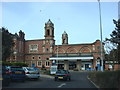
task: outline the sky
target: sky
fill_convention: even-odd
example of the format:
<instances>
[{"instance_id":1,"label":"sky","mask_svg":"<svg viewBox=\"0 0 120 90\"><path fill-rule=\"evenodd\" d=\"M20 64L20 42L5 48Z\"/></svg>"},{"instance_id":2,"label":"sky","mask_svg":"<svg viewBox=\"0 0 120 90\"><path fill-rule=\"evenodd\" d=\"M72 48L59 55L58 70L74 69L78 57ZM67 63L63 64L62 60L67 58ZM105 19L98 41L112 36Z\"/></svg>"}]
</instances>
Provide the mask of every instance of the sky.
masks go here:
<instances>
[{"instance_id":1,"label":"sky","mask_svg":"<svg viewBox=\"0 0 120 90\"><path fill-rule=\"evenodd\" d=\"M95 42L98 39L100 39L100 35L99 18L99 13L98 2L2 2L0 5L2 5L2 7L0 9L2 9L2 26L6 28L12 33L18 33L20 29L21 30L25 33L25 39L27 40L40 39L44 39L44 35L45 31L44 27L46 22L50 19L54 24L54 29L55 27L54 34L55 38L54 39L56 40L56 44L62 44L62 35L65 30L68 35L68 43L71 44L91 43ZM113 23L113 19L117 20L118 18L118 2L101 2L101 7L102 23L103 39L104 41L106 37L109 38L110 38L110 34L111 34L115 27L115 26Z\"/></svg>"}]
</instances>

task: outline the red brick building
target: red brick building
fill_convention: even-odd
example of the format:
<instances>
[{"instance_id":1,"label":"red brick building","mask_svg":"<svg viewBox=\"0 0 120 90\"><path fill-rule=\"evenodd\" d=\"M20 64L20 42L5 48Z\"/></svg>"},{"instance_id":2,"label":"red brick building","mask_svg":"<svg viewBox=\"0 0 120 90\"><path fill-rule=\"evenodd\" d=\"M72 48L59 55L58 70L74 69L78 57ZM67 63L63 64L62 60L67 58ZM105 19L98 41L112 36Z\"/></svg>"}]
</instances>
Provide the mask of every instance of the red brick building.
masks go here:
<instances>
[{"instance_id":1,"label":"red brick building","mask_svg":"<svg viewBox=\"0 0 120 90\"><path fill-rule=\"evenodd\" d=\"M25 35L24 32L20 31L18 36L16 33L14 36L14 40L15 44L14 49L13 47L14 52L11 56L9 60L11 61L9 62L25 62L30 65L28 66L33 66L41 68L43 66L45 66L45 68L49 69L52 64L53 60L57 64L59 68L70 69L75 69L77 68L79 70L85 70L92 67L94 70L98 63L96 62L99 61L100 55L100 40L96 40L96 41L92 43L76 44L68 44L68 35L65 31L62 35L62 41L61 39L62 44L61 45L57 45L55 44L54 35L54 25L51 21L49 18L49 20L46 24L45 22L45 32L44 39L26 40L24 38Z\"/></svg>"}]
</instances>

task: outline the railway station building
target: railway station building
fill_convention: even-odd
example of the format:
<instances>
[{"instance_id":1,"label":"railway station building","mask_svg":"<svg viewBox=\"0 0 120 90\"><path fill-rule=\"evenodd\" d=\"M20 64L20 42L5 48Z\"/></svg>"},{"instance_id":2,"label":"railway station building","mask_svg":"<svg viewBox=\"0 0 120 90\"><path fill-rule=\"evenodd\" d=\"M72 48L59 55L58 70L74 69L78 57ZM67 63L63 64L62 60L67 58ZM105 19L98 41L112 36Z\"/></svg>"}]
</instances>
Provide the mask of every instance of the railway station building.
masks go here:
<instances>
[{"instance_id":1,"label":"railway station building","mask_svg":"<svg viewBox=\"0 0 120 90\"><path fill-rule=\"evenodd\" d=\"M54 33L54 25L50 19L45 23L44 31L45 31L44 35L44 39L43 39L25 40L25 34L24 32L20 30L19 33L20 34L14 34L14 39L13 39L15 44L13 48L14 52L13 53L8 60L10 62L24 62L28 64L29 66L41 68L44 67L47 69L50 69L50 67L54 62L58 67L59 69L74 70L74 69L81 70L86 70L90 68L93 69L97 68L95 67L97 66L99 70L100 68L100 63L99 65L100 59L100 40L97 40L91 43L72 44L69 44L68 39L68 34L64 31L62 35L60 36L62 37L61 41L61 45L57 45L55 44Z\"/></svg>"}]
</instances>

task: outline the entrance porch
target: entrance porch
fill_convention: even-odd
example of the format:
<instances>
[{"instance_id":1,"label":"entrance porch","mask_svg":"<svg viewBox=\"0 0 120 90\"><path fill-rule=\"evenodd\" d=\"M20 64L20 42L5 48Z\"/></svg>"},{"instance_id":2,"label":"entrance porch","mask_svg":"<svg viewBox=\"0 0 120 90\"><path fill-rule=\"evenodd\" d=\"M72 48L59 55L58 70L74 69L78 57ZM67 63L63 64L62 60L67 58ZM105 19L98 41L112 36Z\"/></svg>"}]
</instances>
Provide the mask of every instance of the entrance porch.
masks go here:
<instances>
[{"instance_id":1,"label":"entrance porch","mask_svg":"<svg viewBox=\"0 0 120 90\"><path fill-rule=\"evenodd\" d=\"M72 70L76 69L79 70L88 70L86 69L91 68L92 65L93 67L93 56L89 56L87 55L85 56L79 56L75 57L77 56L71 56L73 57L67 56L68 57L64 56L60 57L61 56L57 57L51 57L50 60L55 61L56 65L57 63L58 69Z\"/></svg>"}]
</instances>

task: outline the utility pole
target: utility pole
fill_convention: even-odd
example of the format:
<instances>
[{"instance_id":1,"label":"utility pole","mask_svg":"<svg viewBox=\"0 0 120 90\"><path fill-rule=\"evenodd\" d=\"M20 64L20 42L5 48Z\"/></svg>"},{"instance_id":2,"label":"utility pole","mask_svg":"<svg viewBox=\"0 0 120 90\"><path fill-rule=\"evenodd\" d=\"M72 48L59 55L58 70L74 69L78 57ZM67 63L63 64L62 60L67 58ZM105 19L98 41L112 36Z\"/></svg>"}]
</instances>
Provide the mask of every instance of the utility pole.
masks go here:
<instances>
[{"instance_id":1,"label":"utility pole","mask_svg":"<svg viewBox=\"0 0 120 90\"><path fill-rule=\"evenodd\" d=\"M100 45L100 53L101 59L100 57L101 63L101 71L103 71L103 45L102 40L103 42L102 37L102 25L101 12L101 5L100 0L98 0L99 6L99 17L100 21L99 19L100 23L100 36L101 40Z\"/></svg>"}]
</instances>

